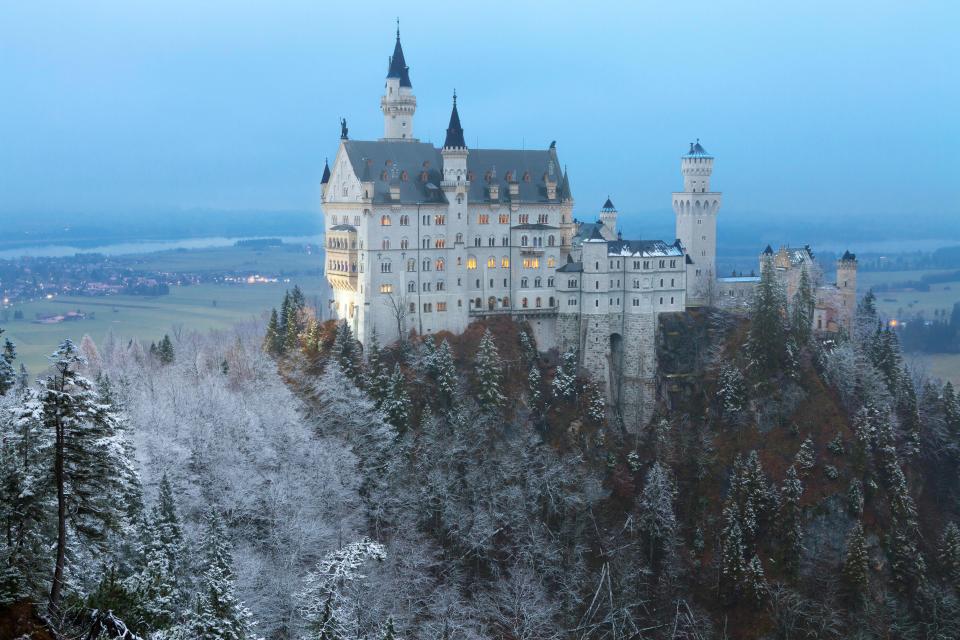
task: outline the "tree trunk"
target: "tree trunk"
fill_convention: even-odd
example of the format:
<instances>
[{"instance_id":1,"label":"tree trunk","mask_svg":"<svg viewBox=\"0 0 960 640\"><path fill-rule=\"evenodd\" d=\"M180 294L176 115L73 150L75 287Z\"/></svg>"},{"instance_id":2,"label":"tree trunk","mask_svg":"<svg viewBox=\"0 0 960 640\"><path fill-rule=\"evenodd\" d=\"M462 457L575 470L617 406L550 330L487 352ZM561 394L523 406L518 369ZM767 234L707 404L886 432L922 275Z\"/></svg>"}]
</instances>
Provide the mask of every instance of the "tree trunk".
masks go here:
<instances>
[{"instance_id":1,"label":"tree trunk","mask_svg":"<svg viewBox=\"0 0 960 640\"><path fill-rule=\"evenodd\" d=\"M59 625L59 609L65 559L66 533L66 506L64 482L64 429L59 416L56 423L55 480L57 488L57 504L58 532L55 571L53 578L48 606L48 614L55 625Z\"/></svg>"}]
</instances>

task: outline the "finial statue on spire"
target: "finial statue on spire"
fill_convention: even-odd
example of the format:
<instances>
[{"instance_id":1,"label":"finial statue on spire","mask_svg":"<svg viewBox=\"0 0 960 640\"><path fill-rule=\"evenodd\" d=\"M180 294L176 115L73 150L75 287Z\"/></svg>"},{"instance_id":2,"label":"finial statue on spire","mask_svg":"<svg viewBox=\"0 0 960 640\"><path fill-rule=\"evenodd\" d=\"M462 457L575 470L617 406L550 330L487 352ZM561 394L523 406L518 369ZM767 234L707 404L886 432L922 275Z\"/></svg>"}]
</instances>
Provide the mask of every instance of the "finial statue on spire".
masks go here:
<instances>
[{"instance_id":1,"label":"finial statue on spire","mask_svg":"<svg viewBox=\"0 0 960 640\"><path fill-rule=\"evenodd\" d=\"M397 17L396 20L396 26L397 24L396 33L396 37L399 42L400 36L399 21L399 17Z\"/></svg>"},{"instance_id":2,"label":"finial statue on spire","mask_svg":"<svg viewBox=\"0 0 960 640\"><path fill-rule=\"evenodd\" d=\"M340 118L341 134L341 139L344 140L348 139L348 133L347 122L345 118Z\"/></svg>"},{"instance_id":3,"label":"finial statue on spire","mask_svg":"<svg viewBox=\"0 0 960 640\"><path fill-rule=\"evenodd\" d=\"M453 94L453 104L455 108L457 101L457 96L455 88L454 87Z\"/></svg>"}]
</instances>

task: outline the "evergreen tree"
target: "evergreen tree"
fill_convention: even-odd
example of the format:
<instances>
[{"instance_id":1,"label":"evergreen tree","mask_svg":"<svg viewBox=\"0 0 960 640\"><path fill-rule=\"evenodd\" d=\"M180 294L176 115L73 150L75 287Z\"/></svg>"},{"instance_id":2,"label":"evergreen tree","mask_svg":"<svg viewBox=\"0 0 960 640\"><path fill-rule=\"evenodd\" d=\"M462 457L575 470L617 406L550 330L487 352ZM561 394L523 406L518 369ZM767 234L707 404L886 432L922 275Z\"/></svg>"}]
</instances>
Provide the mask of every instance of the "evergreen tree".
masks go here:
<instances>
[{"instance_id":1,"label":"evergreen tree","mask_svg":"<svg viewBox=\"0 0 960 640\"><path fill-rule=\"evenodd\" d=\"M725 508L723 514L724 526L721 532L720 567L723 587L728 599L734 599L742 590L747 574L747 565L744 557L745 547L739 512L735 504L729 503Z\"/></svg>"},{"instance_id":2,"label":"evergreen tree","mask_svg":"<svg viewBox=\"0 0 960 640\"><path fill-rule=\"evenodd\" d=\"M289 354L295 354L300 347L300 338L302 326L302 318L299 312L294 309L292 305L291 307L285 329L283 352Z\"/></svg>"},{"instance_id":3,"label":"evergreen tree","mask_svg":"<svg viewBox=\"0 0 960 640\"><path fill-rule=\"evenodd\" d=\"M794 575L798 572L802 549L803 535L801 499L803 492L803 487L794 467L792 466L788 469L781 493L780 517L781 547L784 566L790 574Z\"/></svg>"},{"instance_id":4,"label":"evergreen tree","mask_svg":"<svg viewBox=\"0 0 960 640\"><path fill-rule=\"evenodd\" d=\"M54 437L53 459L53 480L57 496L57 538L53 576L48 606L49 615L54 622L59 620L67 552L68 538L96 547L106 541L110 532L117 529L123 521L122 505L128 479L135 476L118 416L100 401L91 383L77 372L82 363L77 348L67 339L52 356L53 373L44 380L39 396L43 423Z\"/></svg>"},{"instance_id":5,"label":"evergreen tree","mask_svg":"<svg viewBox=\"0 0 960 640\"><path fill-rule=\"evenodd\" d=\"M558 400L565 401L563 400L576 401L576 395L577 356L575 351L569 350L562 354L560 358L560 363L556 370L555 376L552 385L553 396Z\"/></svg>"},{"instance_id":6,"label":"evergreen tree","mask_svg":"<svg viewBox=\"0 0 960 640\"><path fill-rule=\"evenodd\" d=\"M730 363L724 362L721 367L718 379L718 389L717 394L723 416L729 419L737 419L747 404L747 392L745 382L742 374L736 366Z\"/></svg>"},{"instance_id":7,"label":"evergreen tree","mask_svg":"<svg viewBox=\"0 0 960 640\"><path fill-rule=\"evenodd\" d=\"M360 351L359 346L347 321L343 319L338 323L331 353L331 357L336 361L345 375L355 381L359 380L361 371L360 362Z\"/></svg>"},{"instance_id":8,"label":"evergreen tree","mask_svg":"<svg viewBox=\"0 0 960 640\"><path fill-rule=\"evenodd\" d=\"M673 506L676 490L669 473L659 462L654 462L647 473L644 488L639 501L639 528L644 534L651 564L670 553L674 545L678 524Z\"/></svg>"},{"instance_id":9,"label":"evergreen tree","mask_svg":"<svg viewBox=\"0 0 960 640\"><path fill-rule=\"evenodd\" d=\"M888 537L888 549L891 571L901 593L905 594L922 585L925 579L926 566L924 558L918 546L915 527L909 524L894 521L891 526L892 530Z\"/></svg>"},{"instance_id":10,"label":"evergreen tree","mask_svg":"<svg viewBox=\"0 0 960 640\"><path fill-rule=\"evenodd\" d=\"M13 365L16 357L15 347L9 339L6 339L3 352L0 356L0 396L4 395L16 385L17 380L16 371ZM0 327L0 335L5 331Z\"/></svg>"},{"instance_id":11,"label":"evergreen tree","mask_svg":"<svg viewBox=\"0 0 960 640\"><path fill-rule=\"evenodd\" d=\"M475 370L477 394L477 399L481 407L486 411L494 411L502 405L505 399L501 391L502 364L492 335L488 328L481 339L475 359Z\"/></svg>"},{"instance_id":12,"label":"evergreen tree","mask_svg":"<svg viewBox=\"0 0 960 640\"><path fill-rule=\"evenodd\" d=\"M743 587L743 591L748 600L755 605L761 604L765 598L767 593L767 586L764 571L759 557L755 554L747 564L746 569Z\"/></svg>"},{"instance_id":13,"label":"evergreen tree","mask_svg":"<svg viewBox=\"0 0 960 640\"><path fill-rule=\"evenodd\" d=\"M383 361L383 355L375 331L367 348L367 366L365 376L366 388L379 409L388 397L391 389L391 378L390 373Z\"/></svg>"},{"instance_id":14,"label":"evergreen tree","mask_svg":"<svg viewBox=\"0 0 960 640\"><path fill-rule=\"evenodd\" d=\"M528 387L529 397L531 405L535 407L540 403L542 396L541 385L542 387L542 377L539 368L535 362L531 367L528 376Z\"/></svg>"},{"instance_id":15,"label":"evergreen tree","mask_svg":"<svg viewBox=\"0 0 960 640\"><path fill-rule=\"evenodd\" d=\"M938 556L941 571L954 586L955 588L960 589L960 527L954 522L950 522L945 527L939 543Z\"/></svg>"},{"instance_id":16,"label":"evergreen tree","mask_svg":"<svg viewBox=\"0 0 960 640\"><path fill-rule=\"evenodd\" d=\"M750 358L749 370L757 384L766 385L786 373L790 373L788 366L790 360L787 348L788 341L784 323L785 305L783 289L776 275L772 259L766 258L762 260L761 278L755 290L747 350Z\"/></svg>"},{"instance_id":17,"label":"evergreen tree","mask_svg":"<svg viewBox=\"0 0 960 640\"><path fill-rule=\"evenodd\" d=\"M273 355L278 355L282 352L283 344L283 334L281 333L280 324L276 308L273 308L268 323L264 339L263 346L264 350Z\"/></svg>"},{"instance_id":18,"label":"evergreen tree","mask_svg":"<svg viewBox=\"0 0 960 640\"><path fill-rule=\"evenodd\" d=\"M279 338L279 352L283 353L286 349L289 326L291 323L291 316L295 315L295 311L291 311L291 300L289 291L286 291L280 309L277 331Z\"/></svg>"},{"instance_id":19,"label":"evergreen tree","mask_svg":"<svg viewBox=\"0 0 960 640\"><path fill-rule=\"evenodd\" d=\"M846 550L842 570L842 575L845 586L854 599L860 599L866 592L868 581L868 565L869 557L866 542L862 525L858 522L849 533L846 542Z\"/></svg>"},{"instance_id":20,"label":"evergreen tree","mask_svg":"<svg viewBox=\"0 0 960 640\"><path fill-rule=\"evenodd\" d=\"M809 341L812 333L813 317L815 302L812 286L807 268L801 268L800 278L797 289L793 299L791 325L796 341L800 345L806 345Z\"/></svg>"},{"instance_id":21,"label":"evergreen tree","mask_svg":"<svg viewBox=\"0 0 960 640\"><path fill-rule=\"evenodd\" d=\"M917 457L920 452L920 434L921 424L916 392L914 385L910 377L908 369L904 367L901 371L901 378L898 387L899 392L897 398L897 412L904 443L904 453L909 457Z\"/></svg>"},{"instance_id":22,"label":"evergreen tree","mask_svg":"<svg viewBox=\"0 0 960 640\"><path fill-rule=\"evenodd\" d=\"M195 605L185 625L188 636L207 640L243 640L254 637L252 615L234 593L234 578L230 548L219 515L212 511L208 514L203 544L205 551L205 565L202 577L202 588L196 599Z\"/></svg>"},{"instance_id":23,"label":"evergreen tree","mask_svg":"<svg viewBox=\"0 0 960 640\"><path fill-rule=\"evenodd\" d=\"M389 617L386 625L383 632L382 640L397 640L397 635L394 626L393 618Z\"/></svg>"},{"instance_id":24,"label":"evergreen tree","mask_svg":"<svg viewBox=\"0 0 960 640\"><path fill-rule=\"evenodd\" d=\"M794 463L802 477L806 477L814 467L816 463L815 446L813 440L808 436L802 444L795 457Z\"/></svg>"},{"instance_id":25,"label":"evergreen tree","mask_svg":"<svg viewBox=\"0 0 960 640\"><path fill-rule=\"evenodd\" d=\"M606 394L601 385L592 380L588 380L585 385L584 391L587 403L587 415L594 421L598 423L602 423L606 416Z\"/></svg>"},{"instance_id":26,"label":"evergreen tree","mask_svg":"<svg viewBox=\"0 0 960 640\"><path fill-rule=\"evenodd\" d=\"M435 382L441 398L450 403L455 396L458 381L452 350L445 338L434 350L432 356L428 361L428 373Z\"/></svg>"},{"instance_id":27,"label":"evergreen tree","mask_svg":"<svg viewBox=\"0 0 960 640\"><path fill-rule=\"evenodd\" d=\"M389 393L381 404L389 423L399 432L404 432L409 426L411 411L411 401L406 388L406 381L398 363L389 381Z\"/></svg>"},{"instance_id":28,"label":"evergreen tree","mask_svg":"<svg viewBox=\"0 0 960 640\"><path fill-rule=\"evenodd\" d=\"M162 365L168 365L173 363L175 358L174 348L169 336L165 334L157 347L157 357Z\"/></svg>"}]
</instances>

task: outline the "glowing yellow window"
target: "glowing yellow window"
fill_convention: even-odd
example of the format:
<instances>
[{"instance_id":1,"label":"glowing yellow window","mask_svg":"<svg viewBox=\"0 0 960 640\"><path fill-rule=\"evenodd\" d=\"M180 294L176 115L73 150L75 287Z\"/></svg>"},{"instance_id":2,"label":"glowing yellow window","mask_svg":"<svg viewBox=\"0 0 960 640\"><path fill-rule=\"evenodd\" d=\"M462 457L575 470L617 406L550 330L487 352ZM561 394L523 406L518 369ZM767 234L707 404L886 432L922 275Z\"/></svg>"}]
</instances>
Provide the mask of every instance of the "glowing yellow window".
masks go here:
<instances>
[{"instance_id":1,"label":"glowing yellow window","mask_svg":"<svg viewBox=\"0 0 960 640\"><path fill-rule=\"evenodd\" d=\"M555 260L553 257L549 257L547 261L547 267L550 268L554 268L555 266Z\"/></svg>"},{"instance_id":2,"label":"glowing yellow window","mask_svg":"<svg viewBox=\"0 0 960 640\"><path fill-rule=\"evenodd\" d=\"M470 270L474 270L478 267L477 266L476 258L472 257L468 257L467 262L467 268Z\"/></svg>"},{"instance_id":3,"label":"glowing yellow window","mask_svg":"<svg viewBox=\"0 0 960 640\"><path fill-rule=\"evenodd\" d=\"M501 267L504 268L509 268L510 264L510 261L508 257L503 257L501 260Z\"/></svg>"},{"instance_id":4,"label":"glowing yellow window","mask_svg":"<svg viewBox=\"0 0 960 640\"><path fill-rule=\"evenodd\" d=\"M392 293L393 288L391 284L381 284L380 287L380 292L383 293Z\"/></svg>"},{"instance_id":5,"label":"glowing yellow window","mask_svg":"<svg viewBox=\"0 0 960 640\"><path fill-rule=\"evenodd\" d=\"M487 267L490 268L495 268L496 266L496 261L494 257L489 257L487 263Z\"/></svg>"}]
</instances>

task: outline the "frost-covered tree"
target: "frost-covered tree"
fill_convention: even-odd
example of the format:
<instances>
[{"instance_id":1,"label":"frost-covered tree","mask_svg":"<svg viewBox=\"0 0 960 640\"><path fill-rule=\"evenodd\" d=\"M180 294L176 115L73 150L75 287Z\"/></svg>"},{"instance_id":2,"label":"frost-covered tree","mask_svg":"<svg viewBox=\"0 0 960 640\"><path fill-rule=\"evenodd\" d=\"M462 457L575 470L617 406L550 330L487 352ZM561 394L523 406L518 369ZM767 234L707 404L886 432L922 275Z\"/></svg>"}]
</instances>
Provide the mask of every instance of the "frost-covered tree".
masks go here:
<instances>
[{"instance_id":1,"label":"frost-covered tree","mask_svg":"<svg viewBox=\"0 0 960 640\"><path fill-rule=\"evenodd\" d=\"M542 398L542 393L541 389L542 383L542 377L538 366L535 362L531 367L528 376L528 390L530 402L532 406L537 406L540 402Z\"/></svg>"},{"instance_id":2,"label":"frost-covered tree","mask_svg":"<svg viewBox=\"0 0 960 640\"><path fill-rule=\"evenodd\" d=\"M165 334L157 346L157 356L160 363L164 365L168 365L174 363L175 355L174 347L169 335Z\"/></svg>"},{"instance_id":3,"label":"frost-covered tree","mask_svg":"<svg viewBox=\"0 0 960 640\"><path fill-rule=\"evenodd\" d=\"M723 589L729 599L735 599L742 590L744 586L747 574L747 566L745 556L746 549L743 537L743 531L740 523L741 517L736 504L729 503L725 508L722 515L724 523L720 538L720 569Z\"/></svg>"},{"instance_id":4,"label":"frost-covered tree","mask_svg":"<svg viewBox=\"0 0 960 640\"><path fill-rule=\"evenodd\" d=\"M0 353L0 396L4 395L16 386L17 378L16 371L13 365L16 355L13 343L6 339L3 353ZM4 330L0 327L0 335Z\"/></svg>"},{"instance_id":5,"label":"frost-covered tree","mask_svg":"<svg viewBox=\"0 0 960 640\"><path fill-rule=\"evenodd\" d=\"M282 352L283 346L283 334L281 331L280 322L276 308L273 308L270 315L264 337L263 344L263 349L272 355L278 355Z\"/></svg>"},{"instance_id":6,"label":"frost-covered tree","mask_svg":"<svg viewBox=\"0 0 960 640\"><path fill-rule=\"evenodd\" d=\"M457 390L458 378L452 350L445 338L436 346L427 362L428 371L443 399L448 402L454 398Z\"/></svg>"},{"instance_id":7,"label":"frost-covered tree","mask_svg":"<svg viewBox=\"0 0 960 640\"><path fill-rule=\"evenodd\" d=\"M783 563L788 572L795 575L799 567L800 557L802 552L803 534L802 511L800 502L803 492L803 487L795 469L792 465L788 470L781 492L781 497L779 525Z\"/></svg>"},{"instance_id":8,"label":"frost-covered tree","mask_svg":"<svg viewBox=\"0 0 960 640\"><path fill-rule=\"evenodd\" d=\"M585 384L584 393L586 397L587 408L587 415L593 420L598 423L602 423L606 416L606 394L601 385L594 380L590 380Z\"/></svg>"},{"instance_id":9,"label":"frost-covered tree","mask_svg":"<svg viewBox=\"0 0 960 640\"><path fill-rule=\"evenodd\" d=\"M233 561L229 543L221 521L222 516L211 509L206 519L206 526L202 543L204 550L204 566L199 590L181 632L188 637L201 638L205 640L246 640L255 638L252 615L243 602L235 594L235 578L232 565Z\"/></svg>"},{"instance_id":10,"label":"frost-covered tree","mask_svg":"<svg viewBox=\"0 0 960 640\"><path fill-rule=\"evenodd\" d=\"M342 372L352 380L358 380L361 372L360 361L360 348L347 321L343 319L337 325L333 346L331 350L331 356L338 364Z\"/></svg>"},{"instance_id":11,"label":"frost-covered tree","mask_svg":"<svg viewBox=\"0 0 960 640\"><path fill-rule=\"evenodd\" d=\"M765 600L767 593L767 585L764 571L758 555L754 554L750 561L746 564L746 572L743 587L743 591L748 600L755 605L759 605Z\"/></svg>"},{"instance_id":12,"label":"frost-covered tree","mask_svg":"<svg viewBox=\"0 0 960 640\"><path fill-rule=\"evenodd\" d=\"M560 363L556 370L555 376L552 385L553 394L556 399L562 401L575 401L577 392L576 385L577 363L577 356L575 351L569 350L562 354L560 358Z\"/></svg>"},{"instance_id":13,"label":"frost-covered tree","mask_svg":"<svg viewBox=\"0 0 960 640\"><path fill-rule=\"evenodd\" d=\"M816 465L816 455L815 444L811 438L807 437L803 442L794 459L794 465L797 469L800 476L804 477L808 476L810 472Z\"/></svg>"},{"instance_id":14,"label":"frost-covered tree","mask_svg":"<svg viewBox=\"0 0 960 640\"><path fill-rule=\"evenodd\" d=\"M502 405L505 399L501 390L502 370L502 364L492 333L487 329L480 341L475 358L475 382L477 401L485 411L494 411Z\"/></svg>"},{"instance_id":15,"label":"frost-covered tree","mask_svg":"<svg viewBox=\"0 0 960 640\"><path fill-rule=\"evenodd\" d=\"M389 381L389 391L387 396L380 404L389 422L397 431L402 432L408 428L412 410L412 403L406 387L406 380L398 364L397 364Z\"/></svg>"},{"instance_id":16,"label":"frost-covered tree","mask_svg":"<svg viewBox=\"0 0 960 640\"><path fill-rule=\"evenodd\" d=\"M866 591L868 581L869 559L866 541L862 525L858 522L851 530L847 537L846 548L842 570L842 576L847 590L855 599L859 599Z\"/></svg>"},{"instance_id":17,"label":"frost-covered tree","mask_svg":"<svg viewBox=\"0 0 960 640\"><path fill-rule=\"evenodd\" d=\"M941 572L952 582L952 584L960 590L960 527L954 522L950 522L945 527L939 542L938 557Z\"/></svg>"},{"instance_id":18,"label":"frost-covered tree","mask_svg":"<svg viewBox=\"0 0 960 640\"><path fill-rule=\"evenodd\" d=\"M39 396L42 420L54 439L52 472L57 498L57 538L52 582L48 605L49 614L53 620L59 620L67 557L67 547L71 540L94 547L107 541L109 534L122 524L125 484L136 474L128 457L129 448L124 443L125 436L118 416L106 405L102 404L91 383L77 372L83 361L72 341L66 340L51 357L53 372L42 383Z\"/></svg>"},{"instance_id":19,"label":"frost-covered tree","mask_svg":"<svg viewBox=\"0 0 960 640\"><path fill-rule=\"evenodd\" d=\"M739 369L731 363L723 362L718 378L718 389L717 394L723 415L729 419L736 419L745 408L747 399L747 392L744 378Z\"/></svg>"},{"instance_id":20,"label":"frost-covered tree","mask_svg":"<svg viewBox=\"0 0 960 640\"><path fill-rule=\"evenodd\" d=\"M368 636L378 625L379 621L371 620L370 611L361 597L366 587L366 566L386 560L386 548L381 544L364 538L325 555L307 576L304 589L297 595L301 605L299 611L312 638L355 638Z\"/></svg>"},{"instance_id":21,"label":"frost-covered tree","mask_svg":"<svg viewBox=\"0 0 960 640\"><path fill-rule=\"evenodd\" d=\"M391 387L389 370L383 360L383 353L375 332L374 331L367 349L367 366L364 374L366 389L378 407L382 404L389 395Z\"/></svg>"},{"instance_id":22,"label":"frost-covered tree","mask_svg":"<svg viewBox=\"0 0 960 640\"><path fill-rule=\"evenodd\" d=\"M649 559L652 565L656 560L669 555L675 543L678 525L673 505L673 501L676 495L676 489L668 471L658 462L654 462L647 473L643 490L638 504L639 512L638 524L645 536Z\"/></svg>"}]
</instances>

